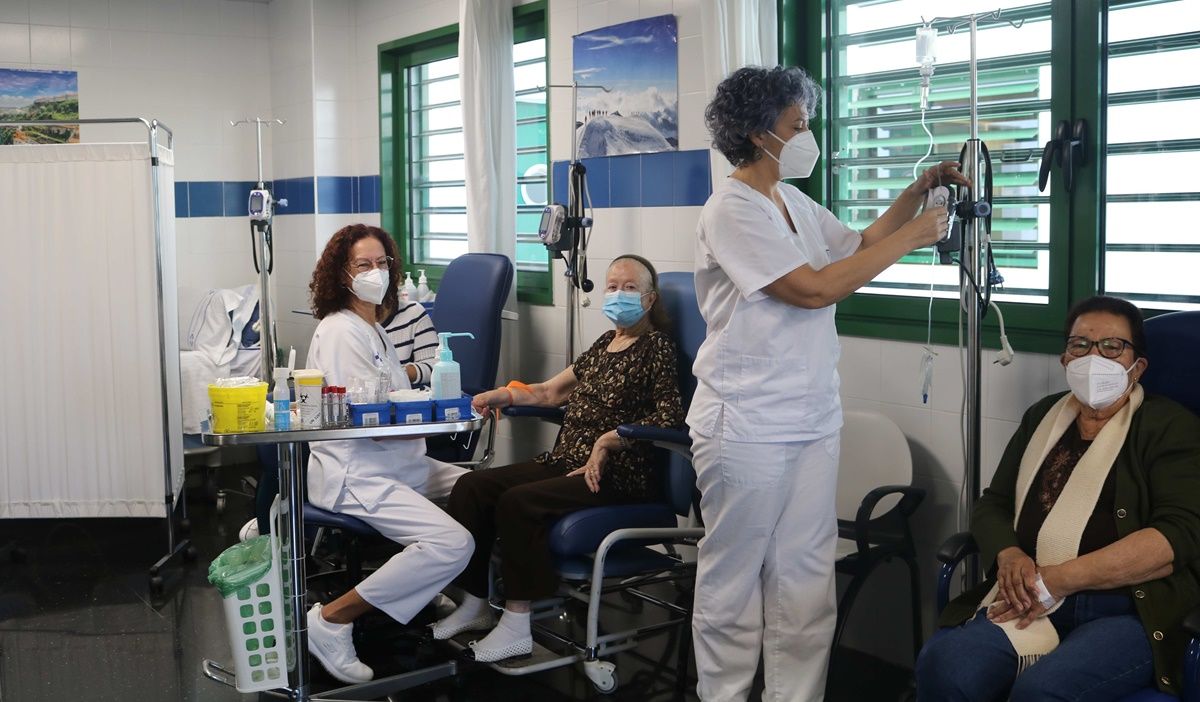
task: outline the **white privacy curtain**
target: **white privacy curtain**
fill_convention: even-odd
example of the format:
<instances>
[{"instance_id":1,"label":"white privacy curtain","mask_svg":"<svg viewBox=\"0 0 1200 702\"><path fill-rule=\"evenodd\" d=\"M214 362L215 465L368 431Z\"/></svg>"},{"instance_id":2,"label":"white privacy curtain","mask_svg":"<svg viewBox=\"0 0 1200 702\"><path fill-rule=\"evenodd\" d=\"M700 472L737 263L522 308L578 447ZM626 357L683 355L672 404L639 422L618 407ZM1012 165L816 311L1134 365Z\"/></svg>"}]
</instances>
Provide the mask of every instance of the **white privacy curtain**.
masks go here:
<instances>
[{"instance_id":1,"label":"white privacy curtain","mask_svg":"<svg viewBox=\"0 0 1200 702\"><path fill-rule=\"evenodd\" d=\"M710 100L719 82L737 69L748 65L775 66L778 61L778 31L777 0L710 0L701 3L703 36L711 38L716 45L705 47L705 84ZM723 155L715 151L710 151L710 164L712 181L714 188L732 172L732 167Z\"/></svg>"},{"instance_id":2,"label":"white privacy curtain","mask_svg":"<svg viewBox=\"0 0 1200 702\"><path fill-rule=\"evenodd\" d=\"M460 83L463 124L467 212L468 250L474 253L501 253L516 264L516 126L513 63L513 0L460 0L460 28L459 39ZM519 343L515 325L510 319L502 322L502 337L497 379L515 377L519 356ZM516 311L516 276L504 305L509 314Z\"/></svg>"},{"instance_id":3,"label":"white privacy curtain","mask_svg":"<svg viewBox=\"0 0 1200 702\"><path fill-rule=\"evenodd\" d=\"M516 166L512 4L510 0L460 0L460 35L459 46L461 98L462 104L469 252L501 253L515 261L516 191Z\"/></svg>"},{"instance_id":4,"label":"white privacy curtain","mask_svg":"<svg viewBox=\"0 0 1200 702\"><path fill-rule=\"evenodd\" d=\"M165 517L165 493L178 494L183 471L179 394L174 227L173 159L170 151L159 148L157 212L147 143L0 146L0 231L4 254L0 259L0 279L4 292L0 361L6 379L0 397L0 518L71 517ZM159 216L162 245L156 254L154 219ZM171 465L171 486L164 485L166 466ZM164 403L163 371L168 379ZM158 255L163 260L160 284Z\"/></svg>"}]
</instances>

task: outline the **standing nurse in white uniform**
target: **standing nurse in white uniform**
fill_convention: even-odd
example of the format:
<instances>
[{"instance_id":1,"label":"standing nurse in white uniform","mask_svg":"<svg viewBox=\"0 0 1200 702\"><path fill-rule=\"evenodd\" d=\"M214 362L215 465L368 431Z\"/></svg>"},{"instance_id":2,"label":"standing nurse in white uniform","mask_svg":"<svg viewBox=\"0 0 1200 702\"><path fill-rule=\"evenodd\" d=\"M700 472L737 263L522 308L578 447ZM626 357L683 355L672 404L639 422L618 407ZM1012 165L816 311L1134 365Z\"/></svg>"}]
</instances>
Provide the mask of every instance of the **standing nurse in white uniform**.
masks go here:
<instances>
[{"instance_id":1,"label":"standing nurse in white uniform","mask_svg":"<svg viewBox=\"0 0 1200 702\"><path fill-rule=\"evenodd\" d=\"M405 548L352 589L327 605L316 604L307 615L309 650L335 678L350 683L371 680L374 671L358 659L352 638L353 621L375 608L406 624L464 569L475 547L470 533L430 500L448 496L455 482L467 470L428 458L424 439L357 439L313 443L307 469L308 501L321 508L357 517ZM393 388L410 388L408 375L379 319L398 305L396 246L387 233L376 227L356 223L334 233L316 266L310 286L313 314L320 320L310 344L307 367L321 369L328 385L353 386L355 379L374 381L386 373Z\"/></svg>"},{"instance_id":2,"label":"standing nurse in white uniform","mask_svg":"<svg viewBox=\"0 0 1200 702\"><path fill-rule=\"evenodd\" d=\"M698 385L688 416L706 534L700 544L693 625L701 700L712 702L747 699L761 654L765 672L764 700L795 702L822 699L836 611L834 592L835 500L841 414L837 365L840 350L834 322L835 305L912 250L933 244L947 225L945 213L929 212L913 219L926 190L939 181L964 182L952 162L937 165L908 187L880 219L860 234L844 226L829 211L780 179L809 176L820 153L807 123L819 100L819 88L802 69L749 67L738 70L720 84L704 115L715 147L736 167L731 177L717 186L701 213L696 250L696 290L708 333L693 367Z\"/></svg>"}]
</instances>

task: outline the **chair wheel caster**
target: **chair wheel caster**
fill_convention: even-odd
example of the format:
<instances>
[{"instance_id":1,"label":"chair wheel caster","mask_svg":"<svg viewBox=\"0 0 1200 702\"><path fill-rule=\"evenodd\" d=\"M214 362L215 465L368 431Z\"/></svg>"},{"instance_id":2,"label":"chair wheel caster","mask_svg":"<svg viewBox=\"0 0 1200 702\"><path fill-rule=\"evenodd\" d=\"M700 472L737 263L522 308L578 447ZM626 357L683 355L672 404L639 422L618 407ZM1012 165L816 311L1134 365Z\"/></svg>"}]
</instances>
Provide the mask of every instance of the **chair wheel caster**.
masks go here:
<instances>
[{"instance_id":1,"label":"chair wheel caster","mask_svg":"<svg viewBox=\"0 0 1200 702\"><path fill-rule=\"evenodd\" d=\"M158 575L152 575L149 580L149 589L151 594L157 596L162 596L164 589L164 581L162 577Z\"/></svg>"},{"instance_id":2,"label":"chair wheel caster","mask_svg":"<svg viewBox=\"0 0 1200 702\"><path fill-rule=\"evenodd\" d=\"M189 545L183 552L183 557L186 562L193 562L197 559L198 553L194 546Z\"/></svg>"},{"instance_id":3,"label":"chair wheel caster","mask_svg":"<svg viewBox=\"0 0 1200 702\"><path fill-rule=\"evenodd\" d=\"M596 660L598 661L586 661L582 664L586 675L598 692L605 694L613 692L618 687L618 680L615 671L616 665L610 662Z\"/></svg>"}]
</instances>

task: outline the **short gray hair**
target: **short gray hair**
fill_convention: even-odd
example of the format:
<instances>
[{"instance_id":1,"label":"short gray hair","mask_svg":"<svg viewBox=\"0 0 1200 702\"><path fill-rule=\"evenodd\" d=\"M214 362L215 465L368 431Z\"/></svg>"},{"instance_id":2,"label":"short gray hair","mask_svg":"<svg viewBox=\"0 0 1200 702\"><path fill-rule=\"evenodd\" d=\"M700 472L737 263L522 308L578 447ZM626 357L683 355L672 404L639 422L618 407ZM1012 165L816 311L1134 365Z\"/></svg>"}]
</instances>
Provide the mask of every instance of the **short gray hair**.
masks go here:
<instances>
[{"instance_id":1,"label":"short gray hair","mask_svg":"<svg viewBox=\"0 0 1200 702\"><path fill-rule=\"evenodd\" d=\"M749 66L737 70L718 85L714 97L705 110L705 120L714 146L736 167L747 165L761 158L760 149L750 140L750 135L771 130L781 114L792 105L803 105L811 120L814 116L822 94L821 88L802 68L777 66L772 68Z\"/></svg>"}]
</instances>

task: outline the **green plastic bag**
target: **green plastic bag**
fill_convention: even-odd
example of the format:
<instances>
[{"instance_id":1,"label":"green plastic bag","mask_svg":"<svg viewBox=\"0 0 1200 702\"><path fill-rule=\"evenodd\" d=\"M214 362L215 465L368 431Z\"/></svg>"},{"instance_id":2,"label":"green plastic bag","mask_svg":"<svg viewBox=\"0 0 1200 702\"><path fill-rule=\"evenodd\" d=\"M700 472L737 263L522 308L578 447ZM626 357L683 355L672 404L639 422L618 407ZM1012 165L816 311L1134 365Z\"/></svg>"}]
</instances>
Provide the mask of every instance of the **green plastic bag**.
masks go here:
<instances>
[{"instance_id":1,"label":"green plastic bag","mask_svg":"<svg viewBox=\"0 0 1200 702\"><path fill-rule=\"evenodd\" d=\"M240 588L248 586L258 581L271 568L272 556L270 549L270 535L262 535L231 546L210 563L208 574L208 581L218 588L223 598L229 598Z\"/></svg>"}]
</instances>

